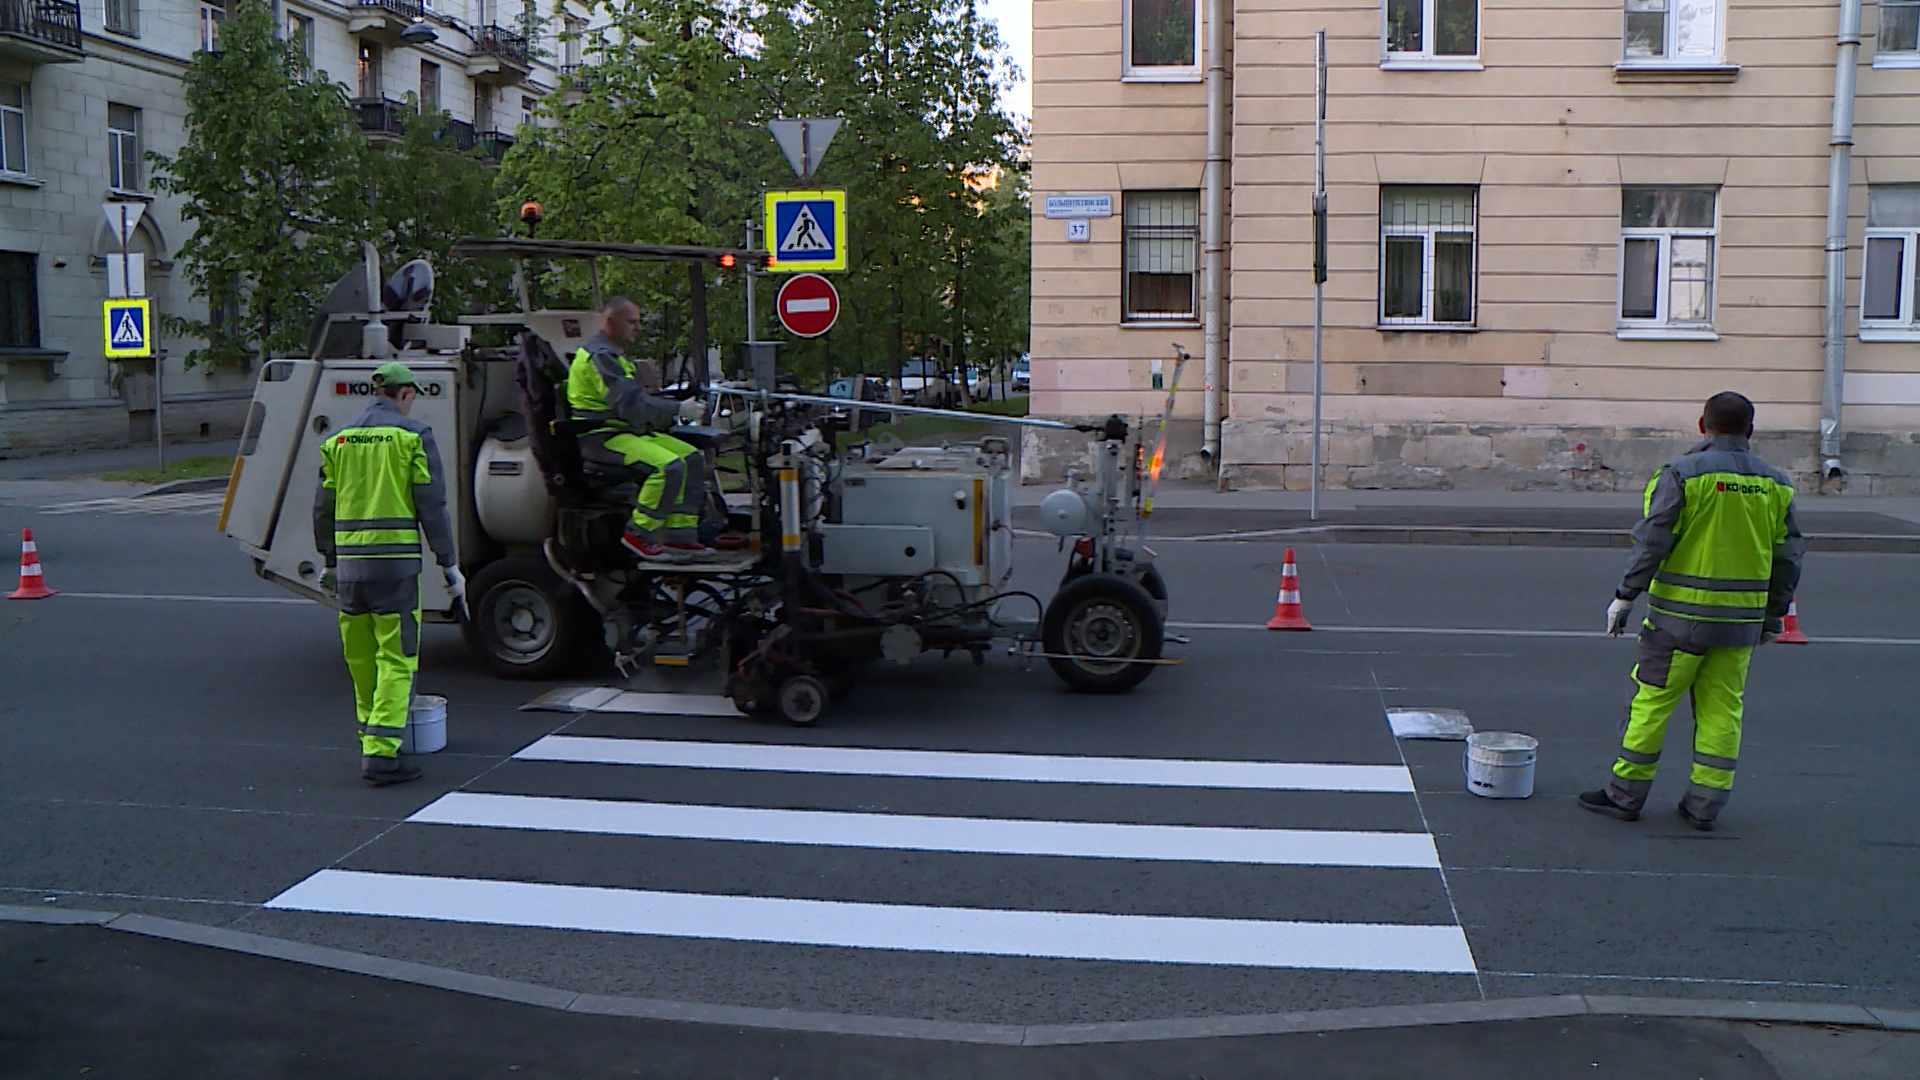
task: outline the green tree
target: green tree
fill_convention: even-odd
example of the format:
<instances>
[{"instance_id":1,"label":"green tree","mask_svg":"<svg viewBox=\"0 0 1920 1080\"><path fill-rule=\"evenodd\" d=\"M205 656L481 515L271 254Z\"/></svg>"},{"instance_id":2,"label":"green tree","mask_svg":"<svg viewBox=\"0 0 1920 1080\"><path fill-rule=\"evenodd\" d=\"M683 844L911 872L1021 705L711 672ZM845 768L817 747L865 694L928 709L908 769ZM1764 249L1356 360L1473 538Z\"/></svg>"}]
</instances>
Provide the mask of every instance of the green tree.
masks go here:
<instances>
[{"instance_id":1,"label":"green tree","mask_svg":"<svg viewBox=\"0 0 1920 1080\"><path fill-rule=\"evenodd\" d=\"M276 37L270 8L257 0L239 0L221 29L219 51L197 53L184 76L187 140L176 155L150 154L157 189L186 197L180 216L195 228L178 252L193 293L214 312L233 314L218 321L169 317L167 331L202 339L206 344L188 354L187 365L238 366L304 344L314 304L353 257L364 212L364 185L359 171L365 143L350 116L344 87L315 77L299 47Z\"/></svg>"},{"instance_id":2,"label":"green tree","mask_svg":"<svg viewBox=\"0 0 1920 1080\"><path fill-rule=\"evenodd\" d=\"M410 259L426 259L435 269L434 315L443 322L503 304L509 299L510 266L502 260L451 259L449 246L464 236L499 235L496 195L497 175L478 149L460 150L454 143L454 126L446 111L409 111L402 114L402 137L389 145L367 147L362 172L368 199L366 238L375 242L389 270ZM411 94L408 105L418 107Z\"/></svg>"}]
</instances>

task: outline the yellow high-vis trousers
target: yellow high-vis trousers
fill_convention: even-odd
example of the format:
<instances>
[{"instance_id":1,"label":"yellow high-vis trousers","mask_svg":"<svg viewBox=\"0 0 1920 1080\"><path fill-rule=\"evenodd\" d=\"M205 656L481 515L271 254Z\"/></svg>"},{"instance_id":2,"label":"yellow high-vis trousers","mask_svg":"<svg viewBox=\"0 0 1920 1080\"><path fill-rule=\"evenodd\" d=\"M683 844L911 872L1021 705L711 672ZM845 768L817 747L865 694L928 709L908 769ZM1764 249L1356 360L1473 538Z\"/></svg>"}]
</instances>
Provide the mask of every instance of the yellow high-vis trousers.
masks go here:
<instances>
[{"instance_id":1,"label":"yellow high-vis trousers","mask_svg":"<svg viewBox=\"0 0 1920 1080\"><path fill-rule=\"evenodd\" d=\"M354 684L356 712L363 758L393 758L398 755L407 724L418 661L420 617L419 581L417 575L396 580L339 583L339 623L345 660Z\"/></svg>"},{"instance_id":2,"label":"yellow high-vis trousers","mask_svg":"<svg viewBox=\"0 0 1920 1080\"><path fill-rule=\"evenodd\" d=\"M1662 750L1668 720L1683 697L1691 692L1695 731L1690 782L1685 799L1689 812L1699 819L1712 820L1729 799L1741 743L1744 693L1753 647L1714 647L1697 654L1676 649L1667 635L1649 625L1642 630L1638 660L1631 674L1636 685L1608 793L1621 806L1639 810L1648 796Z\"/></svg>"}]
</instances>

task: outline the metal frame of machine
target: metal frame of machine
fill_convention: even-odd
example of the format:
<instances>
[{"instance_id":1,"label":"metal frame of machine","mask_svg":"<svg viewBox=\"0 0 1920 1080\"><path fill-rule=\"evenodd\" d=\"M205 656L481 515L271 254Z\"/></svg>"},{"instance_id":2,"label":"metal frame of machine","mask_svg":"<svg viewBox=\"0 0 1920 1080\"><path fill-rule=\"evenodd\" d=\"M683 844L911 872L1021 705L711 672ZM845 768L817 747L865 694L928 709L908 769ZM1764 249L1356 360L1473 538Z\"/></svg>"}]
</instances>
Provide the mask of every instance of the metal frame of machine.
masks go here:
<instances>
[{"instance_id":1,"label":"metal frame of machine","mask_svg":"<svg viewBox=\"0 0 1920 1080\"><path fill-rule=\"evenodd\" d=\"M644 671L709 671L743 712L811 724L876 661L909 662L925 651L968 652L980 663L995 646L1030 659L1043 658L1075 690L1104 693L1130 689L1162 664L1167 592L1143 539L1164 448L1165 416L1152 448L1143 430L1118 416L1088 427L1094 467L1042 502L1042 522L1071 549L1060 587L1050 600L1006 588L1012 560L1011 449L1001 436L923 447L861 435L863 413L906 412L979 420L977 414L817 397L749 385L708 385L710 426L676 430L714 454L737 443L746 462L744 502L712 507L753 539L747 551L690 565L631 564L616 542L631 505L630 478L599 476L548 484L507 371L520 351L476 349L461 327L435 327L413 316L389 334L375 287L379 262L369 251L364 290L367 311L324 311L310 358L272 361L262 373L221 525L250 554L260 575L322 602L302 496L312 496L312 437L347 419L356 373L397 355L445 395L422 411L447 455L462 568L469 574L467 640L498 674L543 678L601 649L629 679ZM455 252L529 260L607 256L706 261L727 253L718 249L492 240L462 242ZM583 338L591 313L527 310L470 321L521 323L526 349L544 332ZM455 618L453 599L428 590L425 606ZM1029 418L998 418L1009 423L1058 428L1071 425ZM344 321L360 330L335 336L330 328ZM549 427L564 436L564 416Z\"/></svg>"}]
</instances>

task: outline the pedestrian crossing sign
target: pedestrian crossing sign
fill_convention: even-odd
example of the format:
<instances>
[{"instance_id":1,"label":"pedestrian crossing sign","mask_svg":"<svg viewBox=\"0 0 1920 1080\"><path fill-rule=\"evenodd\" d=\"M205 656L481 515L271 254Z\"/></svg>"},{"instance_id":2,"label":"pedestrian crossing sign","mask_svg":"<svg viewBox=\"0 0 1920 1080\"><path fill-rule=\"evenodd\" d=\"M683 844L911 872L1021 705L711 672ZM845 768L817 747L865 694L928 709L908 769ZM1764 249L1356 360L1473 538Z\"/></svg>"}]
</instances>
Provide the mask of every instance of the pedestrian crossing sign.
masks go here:
<instances>
[{"instance_id":1,"label":"pedestrian crossing sign","mask_svg":"<svg viewBox=\"0 0 1920 1080\"><path fill-rule=\"evenodd\" d=\"M847 268L847 235L844 191L786 191L766 193L764 200L764 224L770 255L767 267L770 272L841 271Z\"/></svg>"},{"instance_id":2,"label":"pedestrian crossing sign","mask_svg":"<svg viewBox=\"0 0 1920 1080\"><path fill-rule=\"evenodd\" d=\"M103 305L105 356L109 358L147 358L153 355L152 331L150 301L146 299L117 299L105 301Z\"/></svg>"}]
</instances>

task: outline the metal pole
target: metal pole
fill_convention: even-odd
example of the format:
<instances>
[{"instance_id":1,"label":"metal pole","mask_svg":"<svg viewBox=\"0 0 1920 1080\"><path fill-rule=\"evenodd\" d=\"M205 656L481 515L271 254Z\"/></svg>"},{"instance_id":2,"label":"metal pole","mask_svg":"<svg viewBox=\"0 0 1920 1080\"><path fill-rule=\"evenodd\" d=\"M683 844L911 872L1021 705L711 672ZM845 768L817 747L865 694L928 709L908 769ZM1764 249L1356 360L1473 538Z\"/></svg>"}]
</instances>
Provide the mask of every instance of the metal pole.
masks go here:
<instances>
[{"instance_id":1,"label":"metal pole","mask_svg":"<svg viewBox=\"0 0 1920 1080\"><path fill-rule=\"evenodd\" d=\"M1316 263L1314 271L1313 350L1313 428L1312 429L1309 521L1318 521L1321 475L1322 381L1324 284L1327 274L1325 263L1327 202L1325 183L1325 134L1327 75L1326 30L1316 33L1316 82L1314 211L1316 228Z\"/></svg>"},{"instance_id":2,"label":"metal pole","mask_svg":"<svg viewBox=\"0 0 1920 1080\"><path fill-rule=\"evenodd\" d=\"M746 341L750 345L757 340L754 286L755 273L749 259L745 276L746 298ZM749 252L756 250L755 242L756 228L751 222L746 225L746 248Z\"/></svg>"},{"instance_id":3,"label":"metal pole","mask_svg":"<svg viewBox=\"0 0 1920 1080\"><path fill-rule=\"evenodd\" d=\"M1840 457L1842 404L1846 361L1845 310L1845 285L1853 119L1861 20L1861 0L1842 0L1837 38L1838 45L1830 143L1831 150L1825 250L1826 270L1825 335L1819 448L1822 477L1838 480L1843 474Z\"/></svg>"},{"instance_id":4,"label":"metal pole","mask_svg":"<svg viewBox=\"0 0 1920 1080\"><path fill-rule=\"evenodd\" d=\"M1206 118L1205 213L1202 245L1205 304L1203 311L1203 451L1217 471L1221 468L1222 389L1225 369L1223 336L1226 302L1224 273L1227 185L1227 103L1225 69L1227 3L1223 0L1208 0L1206 7Z\"/></svg>"}]
</instances>

